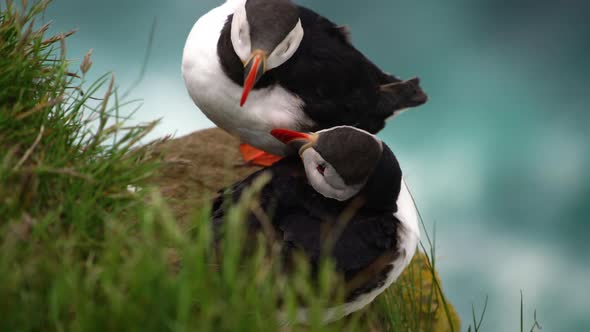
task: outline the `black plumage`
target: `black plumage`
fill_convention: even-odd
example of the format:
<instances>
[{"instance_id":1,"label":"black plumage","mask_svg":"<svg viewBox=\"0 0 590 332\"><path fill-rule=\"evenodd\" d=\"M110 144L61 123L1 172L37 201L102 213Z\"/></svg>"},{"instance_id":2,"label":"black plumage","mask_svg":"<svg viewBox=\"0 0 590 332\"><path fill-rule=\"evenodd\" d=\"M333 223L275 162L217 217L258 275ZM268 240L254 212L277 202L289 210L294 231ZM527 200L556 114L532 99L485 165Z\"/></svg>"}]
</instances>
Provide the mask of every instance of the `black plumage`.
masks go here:
<instances>
[{"instance_id":1,"label":"black plumage","mask_svg":"<svg viewBox=\"0 0 590 332\"><path fill-rule=\"evenodd\" d=\"M383 152L378 163L363 189L355 197L343 202L327 198L315 191L308 183L301 160L294 156L288 157L269 167L257 172L228 188L214 201L212 218L215 232L219 236L224 220L226 200L237 201L245 189L262 174L269 173L272 177L270 181L261 191L259 204L270 215L277 240L282 243L284 263L289 268L293 252L300 251L305 253L314 269L318 267L322 254L326 252L322 246L332 239L334 246L327 252L332 258L338 271L342 273L346 281L354 283L354 287L349 289L348 300L352 301L358 296L383 284L387 273L392 269L391 265L381 264L358 284L353 282L358 276L384 257L388 257L386 263L390 263L399 253L398 228L401 222L393 215L397 210L396 200L400 192L401 170L395 157L388 147L383 144ZM247 218L248 229L251 235L262 230L262 226L256 215L252 213ZM343 215L347 209L354 212L348 221ZM339 236L335 231L344 225ZM350 210L351 204L357 208Z\"/></svg>"},{"instance_id":2,"label":"black plumage","mask_svg":"<svg viewBox=\"0 0 590 332\"><path fill-rule=\"evenodd\" d=\"M297 6L304 33L304 37L296 53L284 64L267 72L256 85L254 89L259 89L278 84L299 97L304 101L304 112L317 124L313 128L297 128L301 130L314 131L339 125L351 125L375 134L385 126L385 121L397 111L426 103L427 97L420 86L418 79L403 81L396 77L385 73L369 60L350 43L347 30L305 7ZM218 54L223 70L232 81L242 87L244 80L244 66L234 50L231 40L231 26L232 16L230 15L222 31L218 44Z\"/></svg>"}]
</instances>

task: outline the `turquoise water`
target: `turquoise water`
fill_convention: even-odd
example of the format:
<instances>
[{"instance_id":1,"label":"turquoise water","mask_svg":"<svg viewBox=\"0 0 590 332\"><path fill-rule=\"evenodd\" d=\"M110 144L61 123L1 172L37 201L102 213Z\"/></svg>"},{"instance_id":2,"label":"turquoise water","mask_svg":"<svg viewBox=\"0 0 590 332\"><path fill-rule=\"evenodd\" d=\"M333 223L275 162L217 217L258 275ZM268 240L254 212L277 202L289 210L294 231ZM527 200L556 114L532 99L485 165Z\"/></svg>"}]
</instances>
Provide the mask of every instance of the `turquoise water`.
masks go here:
<instances>
[{"instance_id":1,"label":"turquoise water","mask_svg":"<svg viewBox=\"0 0 590 332\"><path fill-rule=\"evenodd\" d=\"M465 321L469 320L472 304L480 309L487 294L490 300L483 331L518 330L520 290L524 292L527 317L531 318L534 308L545 331L589 331L590 279L589 251L590 219L590 95L588 90L590 70L590 3L586 1L535 1L459 0L445 3L433 0L345 2L333 0L309 1L300 2L351 28L354 43L383 69L405 78L419 75L430 98L429 104L395 118L380 135L397 153L429 229L436 227L438 265L447 293ZM45 19L55 21L54 30L59 31L77 27L81 30L69 43L69 57L82 58L88 49L94 48L95 75L113 69L121 86L129 86L138 76L154 16L158 22L152 57L145 79L134 92L134 97L143 99L144 106L135 116L136 121L164 118L154 136L172 133L177 136L212 125L193 105L185 91L180 74L180 59L185 38L195 20L220 1L156 0L101 1L57 0L51 7Z\"/></svg>"}]
</instances>

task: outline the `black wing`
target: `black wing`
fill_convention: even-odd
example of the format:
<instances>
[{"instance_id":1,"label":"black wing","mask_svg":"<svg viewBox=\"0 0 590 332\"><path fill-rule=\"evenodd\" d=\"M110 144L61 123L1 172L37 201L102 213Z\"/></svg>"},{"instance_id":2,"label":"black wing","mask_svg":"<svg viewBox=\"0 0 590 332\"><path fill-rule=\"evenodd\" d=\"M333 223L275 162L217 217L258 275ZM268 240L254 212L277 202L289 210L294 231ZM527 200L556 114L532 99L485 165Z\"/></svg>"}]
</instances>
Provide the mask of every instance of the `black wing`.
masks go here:
<instances>
[{"instance_id":1,"label":"black wing","mask_svg":"<svg viewBox=\"0 0 590 332\"><path fill-rule=\"evenodd\" d=\"M269 174L271 178L268 184L264 187L260 193L259 203L262 209L268 213L270 213L277 209L278 202L288 202L293 200L297 195L295 187L302 184L300 178L305 174L298 156L293 156L285 158L271 166L260 170L226 188L221 189L212 204L211 221L216 232L224 222L226 211L231 204L238 202L242 196L244 190L251 186L254 181L264 174ZM246 222L251 232L260 229L260 224L258 218L252 213L248 215Z\"/></svg>"},{"instance_id":2,"label":"black wing","mask_svg":"<svg viewBox=\"0 0 590 332\"><path fill-rule=\"evenodd\" d=\"M285 87L300 96L305 101L305 112L323 128L346 124L358 127L374 133L383 128L386 120L397 111L422 104L426 101L426 96L420 87L418 80L403 82L399 79L382 71L369 60L350 43L348 30L338 26L309 9L300 6L300 15L305 34L303 41L293 58L284 65L274 70L276 76ZM319 128L309 128L314 130Z\"/></svg>"},{"instance_id":3,"label":"black wing","mask_svg":"<svg viewBox=\"0 0 590 332\"><path fill-rule=\"evenodd\" d=\"M345 277L349 279L388 252L397 250L397 228L400 222L390 213L386 215L374 215L358 214L350 220L340 235L333 244L332 248L327 251L334 261L338 270L344 273ZM294 211L280 220L277 226L283 237L285 256L290 256L294 251L301 250L311 259L312 267L316 267L326 249L322 247L332 235L342 210L342 206L334 206L334 202L322 202L321 198L310 195L309 204L313 199L313 207L307 204L307 208Z\"/></svg>"}]
</instances>

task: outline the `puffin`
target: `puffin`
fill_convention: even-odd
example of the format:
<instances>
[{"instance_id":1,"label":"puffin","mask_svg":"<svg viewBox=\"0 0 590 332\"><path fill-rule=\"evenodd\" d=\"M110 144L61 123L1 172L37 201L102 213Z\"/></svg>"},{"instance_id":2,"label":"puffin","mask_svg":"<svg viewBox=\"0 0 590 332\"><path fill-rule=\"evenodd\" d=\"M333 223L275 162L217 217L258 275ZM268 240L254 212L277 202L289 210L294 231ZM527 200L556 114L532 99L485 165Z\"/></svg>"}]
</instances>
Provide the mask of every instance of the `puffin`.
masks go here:
<instances>
[{"instance_id":1,"label":"puffin","mask_svg":"<svg viewBox=\"0 0 590 332\"><path fill-rule=\"evenodd\" d=\"M284 128L301 132L312 132L341 125L354 126L374 134L384 128L386 120L406 109L424 104L428 100L417 77L405 81L384 72L352 45L348 27L338 25L310 9L297 5L290 0L228 0L196 21L187 38L182 57L182 74L188 93L198 108L216 125L238 138L243 143L240 148L245 160L262 165L267 165L293 152L269 134L273 128ZM265 158L272 161L265 164Z\"/></svg>"},{"instance_id":2,"label":"puffin","mask_svg":"<svg viewBox=\"0 0 590 332\"><path fill-rule=\"evenodd\" d=\"M329 256L345 282L346 295L344 303L334 305L328 309L322 319L326 323L339 319L366 306L394 282L410 262L416 250L420 236L417 210L413 199L403 178L399 163L394 154L388 146L369 132L350 126L339 126L312 133L305 133L282 129L271 130L271 135L296 153L262 169L221 191L212 204L211 223L217 243L223 238L223 225L228 205L238 202L244 190L248 188L261 176L269 173L270 179L258 195L259 211L248 213L244 221L248 235L268 234L268 223L272 224L272 238L280 244L280 256L285 272L289 272L298 261L292 259L296 253L303 253L310 263L312 276L317 272L321 259ZM280 320L287 323L307 323L309 316L308 310L304 306L298 310L294 321ZM264 212L266 220L260 220L260 211Z\"/></svg>"}]
</instances>

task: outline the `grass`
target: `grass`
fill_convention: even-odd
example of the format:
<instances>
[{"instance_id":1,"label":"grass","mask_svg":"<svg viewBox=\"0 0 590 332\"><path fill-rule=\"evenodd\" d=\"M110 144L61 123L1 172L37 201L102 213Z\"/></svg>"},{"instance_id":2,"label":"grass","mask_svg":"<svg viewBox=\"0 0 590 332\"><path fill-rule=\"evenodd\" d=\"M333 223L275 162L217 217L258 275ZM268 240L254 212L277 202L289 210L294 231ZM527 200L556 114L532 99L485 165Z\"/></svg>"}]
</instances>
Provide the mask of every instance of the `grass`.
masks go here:
<instances>
[{"instance_id":1,"label":"grass","mask_svg":"<svg viewBox=\"0 0 590 332\"><path fill-rule=\"evenodd\" d=\"M46 37L47 25L36 24L49 2L43 1L28 6L26 1L16 4L7 0L0 8L0 276L0 295L0 331L273 331L277 330L332 331L382 330L409 331L457 331L458 322L445 300L435 270L435 252L424 247L425 257L410 266L399 281L369 309L327 326L321 325L321 313L333 296L338 279L329 262L323 265L318 282L310 282L309 269L303 260L294 275L282 275L272 253L262 236L252 254L242 254L244 234L240 220L256 194L255 188L229 212L222 259L213 252L207 207L199 208L190 219L188 230L180 227L157 188L147 183L159 166L158 161L147 157L153 145L137 145L157 123L127 127L118 112L127 104L119 99L113 75L107 75L89 84L85 78L92 64L90 51L75 71L66 54L66 39L71 33ZM300 300L312 310L310 326L281 326L276 314L279 298L283 301L286 312L292 315ZM482 325L474 320L475 332ZM429 237L427 247L435 248ZM128 188L143 188L137 192Z\"/></svg>"},{"instance_id":2,"label":"grass","mask_svg":"<svg viewBox=\"0 0 590 332\"><path fill-rule=\"evenodd\" d=\"M71 72L65 53L65 34L48 38L44 36L47 26L36 27L34 20L45 10L46 2L37 3L27 9L8 2L0 18L0 174L0 271L3 281L0 285L0 309L3 313L0 331L66 330L71 331L114 330L276 330L278 322L273 318L278 294L295 294L292 284L306 285L304 271L288 282L269 265L262 245L253 257L241 257L240 209L236 207L229 222L224 261L219 265L211 251L211 236L207 221L207 210L195 215L192 232L181 232L156 190L146 189L134 194L127 189L131 186L141 188L159 165L145 158L151 146L137 147L137 143L155 124L126 128L117 115L121 106L113 79L108 76L86 86L84 78L92 62L88 56L76 72ZM333 275L326 271L317 293L314 288L305 295L320 310L323 303L320 297L332 282ZM182 258L182 267L176 268L169 258L173 252ZM320 325L316 317L313 327Z\"/></svg>"}]
</instances>

